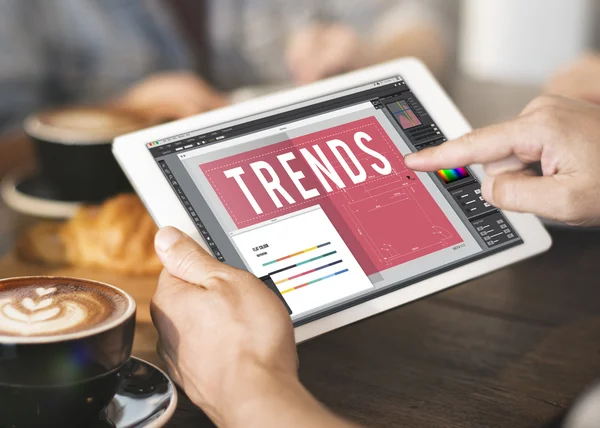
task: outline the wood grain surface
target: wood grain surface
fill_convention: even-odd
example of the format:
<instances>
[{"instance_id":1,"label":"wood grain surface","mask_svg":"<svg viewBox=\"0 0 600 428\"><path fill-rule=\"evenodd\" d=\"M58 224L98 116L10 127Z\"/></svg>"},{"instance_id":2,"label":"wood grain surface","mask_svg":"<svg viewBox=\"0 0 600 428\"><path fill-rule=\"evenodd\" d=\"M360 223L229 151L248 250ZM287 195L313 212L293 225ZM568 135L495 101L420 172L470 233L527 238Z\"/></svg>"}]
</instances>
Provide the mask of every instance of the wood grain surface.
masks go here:
<instances>
[{"instance_id":1,"label":"wood grain surface","mask_svg":"<svg viewBox=\"0 0 600 428\"><path fill-rule=\"evenodd\" d=\"M589 231L555 230L552 234L556 243L550 252L436 295L327 334L299 346L301 380L316 396L335 411L363 425L373 427L541 427L560 416L578 394L600 376L600 232ZM150 320L148 307L156 282L155 278L126 278L104 272L70 268L49 270L41 266L23 264L10 255L0 261L0 277L47 274L83 277L109 282L130 292L138 302L138 323L134 351L137 356L161 364L154 350L157 336ZM184 397L169 427L212 426L205 416Z\"/></svg>"}]
</instances>

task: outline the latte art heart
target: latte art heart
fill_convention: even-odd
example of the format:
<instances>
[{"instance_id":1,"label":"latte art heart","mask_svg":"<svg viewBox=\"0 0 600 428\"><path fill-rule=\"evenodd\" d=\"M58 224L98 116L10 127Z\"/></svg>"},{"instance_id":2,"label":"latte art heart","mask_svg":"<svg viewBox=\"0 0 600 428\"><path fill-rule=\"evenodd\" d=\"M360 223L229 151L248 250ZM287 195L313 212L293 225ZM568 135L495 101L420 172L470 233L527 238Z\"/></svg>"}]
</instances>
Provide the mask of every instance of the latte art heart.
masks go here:
<instances>
[{"instance_id":1,"label":"latte art heart","mask_svg":"<svg viewBox=\"0 0 600 428\"><path fill-rule=\"evenodd\" d=\"M85 321L87 313L86 309L76 302L66 300L54 303L53 299L46 299L37 303L30 298L24 298L19 305L8 300L0 301L0 330L8 331L13 333L27 336L34 335L42 335L53 334L72 329Z\"/></svg>"},{"instance_id":2,"label":"latte art heart","mask_svg":"<svg viewBox=\"0 0 600 428\"><path fill-rule=\"evenodd\" d=\"M53 299L46 299L36 303L30 298L24 298L22 301L22 306L31 311L34 311L46 308L52 305L53 303Z\"/></svg>"},{"instance_id":3,"label":"latte art heart","mask_svg":"<svg viewBox=\"0 0 600 428\"><path fill-rule=\"evenodd\" d=\"M56 316L60 312L60 308L56 307L51 308L46 310L40 311L34 313L28 314L21 311L9 302L2 309L3 318L6 318L6 322L13 321L18 321L29 324L47 320ZM0 304L1 307L1 301Z\"/></svg>"},{"instance_id":4,"label":"latte art heart","mask_svg":"<svg viewBox=\"0 0 600 428\"><path fill-rule=\"evenodd\" d=\"M110 295L110 290L97 288L72 285L65 286L0 288L0 335L19 336L51 336L84 330L110 320L119 315L125 306L125 302L121 296L114 292Z\"/></svg>"}]
</instances>

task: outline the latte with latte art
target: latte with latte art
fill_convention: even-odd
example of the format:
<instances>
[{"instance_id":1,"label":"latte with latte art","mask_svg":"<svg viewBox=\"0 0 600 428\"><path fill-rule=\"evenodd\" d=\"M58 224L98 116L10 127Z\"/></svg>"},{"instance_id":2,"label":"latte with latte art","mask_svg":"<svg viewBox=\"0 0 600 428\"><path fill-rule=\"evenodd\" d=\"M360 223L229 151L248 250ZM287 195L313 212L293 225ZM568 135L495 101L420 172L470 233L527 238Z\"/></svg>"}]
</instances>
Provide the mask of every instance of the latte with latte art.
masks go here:
<instances>
[{"instance_id":1,"label":"latte with latte art","mask_svg":"<svg viewBox=\"0 0 600 428\"><path fill-rule=\"evenodd\" d=\"M19 278L0 282L0 336L38 337L55 336L86 331L110 323L124 315L129 307L129 303L126 297L113 288L99 283L59 283L48 277L36 285L25 284Z\"/></svg>"}]
</instances>

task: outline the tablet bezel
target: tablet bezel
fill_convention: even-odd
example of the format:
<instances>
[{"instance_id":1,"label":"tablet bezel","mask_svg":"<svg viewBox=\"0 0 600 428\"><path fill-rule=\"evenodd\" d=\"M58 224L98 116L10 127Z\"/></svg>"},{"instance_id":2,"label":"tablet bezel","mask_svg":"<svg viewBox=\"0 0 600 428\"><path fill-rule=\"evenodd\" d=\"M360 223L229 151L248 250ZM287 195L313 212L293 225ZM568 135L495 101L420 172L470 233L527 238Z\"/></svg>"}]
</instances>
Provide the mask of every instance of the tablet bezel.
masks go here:
<instances>
[{"instance_id":1,"label":"tablet bezel","mask_svg":"<svg viewBox=\"0 0 600 428\"><path fill-rule=\"evenodd\" d=\"M398 75L402 77L447 137L451 140L471 131L471 127L428 69L419 60L408 58L380 65L298 88L256 99L200 115L118 137L113 144L113 151L118 161L156 223L159 227L174 226L188 234L205 248L205 243L145 145L150 142L222 124L253 115L267 112L340 92ZM534 215L504 212L525 243L466 264L424 280L323 317L295 328L296 342L301 342L341 327L446 289L548 250L551 245L551 238L539 220ZM474 165L471 169L480 180L485 177L482 166Z\"/></svg>"}]
</instances>

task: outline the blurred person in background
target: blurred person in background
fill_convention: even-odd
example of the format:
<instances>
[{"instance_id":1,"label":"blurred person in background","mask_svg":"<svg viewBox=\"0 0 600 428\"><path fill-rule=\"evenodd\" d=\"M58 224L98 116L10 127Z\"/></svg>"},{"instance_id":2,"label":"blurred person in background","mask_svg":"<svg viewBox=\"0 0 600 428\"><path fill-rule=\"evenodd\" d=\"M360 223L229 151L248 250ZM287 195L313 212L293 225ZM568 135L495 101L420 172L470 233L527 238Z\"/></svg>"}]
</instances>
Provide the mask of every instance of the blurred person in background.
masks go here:
<instances>
[{"instance_id":1,"label":"blurred person in background","mask_svg":"<svg viewBox=\"0 0 600 428\"><path fill-rule=\"evenodd\" d=\"M428 0L320 0L300 1L248 0L55 0L51 2L39 0L4 0L0 5L0 136L4 144L0 173L30 157L30 149L18 131L24 118L30 113L53 106L108 103L132 110L156 121L175 119L207 111L228 104L227 92L247 85L302 84L372 64L403 56L419 56L436 72L442 72L446 57L446 38L438 14Z\"/></svg>"}]
</instances>

